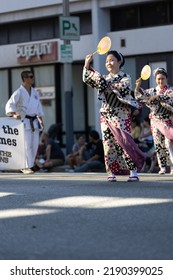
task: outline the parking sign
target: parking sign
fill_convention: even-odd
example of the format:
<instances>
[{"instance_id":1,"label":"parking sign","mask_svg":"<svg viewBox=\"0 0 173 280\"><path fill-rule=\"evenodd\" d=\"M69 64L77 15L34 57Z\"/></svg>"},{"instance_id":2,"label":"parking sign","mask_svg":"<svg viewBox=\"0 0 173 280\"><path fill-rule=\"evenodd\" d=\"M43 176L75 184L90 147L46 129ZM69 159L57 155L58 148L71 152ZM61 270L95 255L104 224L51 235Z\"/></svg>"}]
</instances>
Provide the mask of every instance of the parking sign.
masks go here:
<instances>
[{"instance_id":1,"label":"parking sign","mask_svg":"<svg viewBox=\"0 0 173 280\"><path fill-rule=\"evenodd\" d=\"M65 40L80 40L80 30L79 17L71 16L70 17L64 16L60 16L60 39Z\"/></svg>"}]
</instances>

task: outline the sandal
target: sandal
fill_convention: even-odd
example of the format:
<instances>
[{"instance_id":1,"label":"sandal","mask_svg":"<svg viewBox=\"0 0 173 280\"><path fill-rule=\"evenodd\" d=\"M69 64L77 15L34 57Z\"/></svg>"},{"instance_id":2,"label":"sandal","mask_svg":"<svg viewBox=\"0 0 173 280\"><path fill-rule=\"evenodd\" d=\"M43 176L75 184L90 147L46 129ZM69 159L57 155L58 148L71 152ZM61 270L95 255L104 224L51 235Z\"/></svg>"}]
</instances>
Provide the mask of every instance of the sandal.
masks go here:
<instances>
[{"instance_id":1,"label":"sandal","mask_svg":"<svg viewBox=\"0 0 173 280\"><path fill-rule=\"evenodd\" d=\"M132 182L139 181L139 180L138 176L130 176L127 181L130 182Z\"/></svg>"},{"instance_id":2,"label":"sandal","mask_svg":"<svg viewBox=\"0 0 173 280\"><path fill-rule=\"evenodd\" d=\"M21 172L25 174L33 174L34 172L35 171L30 168L25 168L27 169L21 169Z\"/></svg>"},{"instance_id":3,"label":"sandal","mask_svg":"<svg viewBox=\"0 0 173 280\"><path fill-rule=\"evenodd\" d=\"M163 175L167 172L166 171L160 170L158 173L158 174Z\"/></svg>"},{"instance_id":4,"label":"sandal","mask_svg":"<svg viewBox=\"0 0 173 280\"><path fill-rule=\"evenodd\" d=\"M107 179L109 182L116 182L117 180L116 181L116 176L113 174L112 174L108 176Z\"/></svg>"}]
</instances>

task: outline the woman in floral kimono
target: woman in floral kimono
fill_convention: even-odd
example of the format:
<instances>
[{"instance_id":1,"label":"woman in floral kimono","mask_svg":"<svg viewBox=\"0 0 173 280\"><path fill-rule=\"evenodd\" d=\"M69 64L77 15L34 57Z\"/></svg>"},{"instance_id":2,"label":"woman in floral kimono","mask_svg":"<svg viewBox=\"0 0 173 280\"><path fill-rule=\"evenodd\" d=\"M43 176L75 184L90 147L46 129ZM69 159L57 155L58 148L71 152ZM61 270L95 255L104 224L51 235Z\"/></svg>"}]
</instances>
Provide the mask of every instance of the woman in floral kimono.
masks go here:
<instances>
[{"instance_id":1,"label":"woman in floral kimono","mask_svg":"<svg viewBox=\"0 0 173 280\"><path fill-rule=\"evenodd\" d=\"M157 68L153 74L154 74L157 86L154 88L150 88L145 90L140 87L141 81L140 77L136 82L135 96L139 101L143 102L146 106L150 108L151 112L149 116L151 120L151 126L154 142L155 148L160 169L159 174L166 174L166 165L171 165L170 169L170 173L173 174L173 87L170 87L167 82L168 80L168 76L166 70L163 68Z\"/></svg>"},{"instance_id":2,"label":"woman in floral kimono","mask_svg":"<svg viewBox=\"0 0 173 280\"><path fill-rule=\"evenodd\" d=\"M98 98L103 101L100 110L100 119L103 142L104 148L105 164L108 177L108 181L115 182L116 180L116 174L118 174L119 170L130 170L130 176L128 180L130 182L139 180L137 171L141 169L145 160L145 156L138 147L131 136L131 129L130 131L131 123L131 107L140 108L141 106L131 95L131 77L119 70L125 64L124 56L116 51L109 51L107 54L105 66L109 73L108 75L102 75L89 66L93 58L93 54L88 54L85 59L85 63L83 71L83 81L88 85L98 90Z\"/></svg>"}]
</instances>

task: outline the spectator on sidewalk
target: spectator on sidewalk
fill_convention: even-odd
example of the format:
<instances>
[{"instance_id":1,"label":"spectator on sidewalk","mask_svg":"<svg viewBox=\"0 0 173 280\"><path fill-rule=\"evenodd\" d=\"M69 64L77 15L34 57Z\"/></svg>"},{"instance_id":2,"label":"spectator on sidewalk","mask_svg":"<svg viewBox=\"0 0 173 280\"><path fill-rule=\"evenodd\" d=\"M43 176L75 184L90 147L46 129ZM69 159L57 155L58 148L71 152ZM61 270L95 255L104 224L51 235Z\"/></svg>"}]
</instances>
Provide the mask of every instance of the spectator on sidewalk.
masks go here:
<instances>
[{"instance_id":1,"label":"spectator on sidewalk","mask_svg":"<svg viewBox=\"0 0 173 280\"><path fill-rule=\"evenodd\" d=\"M67 166L68 164L70 168L73 169L81 163L80 160L80 152L81 148L85 145L85 139L83 135L81 134L77 134L76 137L76 144L75 142L72 148L72 152L66 156L66 160Z\"/></svg>"},{"instance_id":2,"label":"spectator on sidewalk","mask_svg":"<svg viewBox=\"0 0 173 280\"><path fill-rule=\"evenodd\" d=\"M64 165L65 161L65 157L63 152L60 147L58 142L54 139L50 138L48 134L46 133L41 134L42 149L40 149L42 154L43 155L42 160L37 160L36 163L38 167L44 170L45 169L51 171L51 167L52 168L56 166L60 166Z\"/></svg>"},{"instance_id":3,"label":"spectator on sidewalk","mask_svg":"<svg viewBox=\"0 0 173 280\"><path fill-rule=\"evenodd\" d=\"M89 143L81 148L80 151L80 161L82 162L80 166L76 167L74 170L74 172L80 172L97 171L102 170L105 168L104 159L104 153L102 140L101 140L98 132L94 130L91 130L89 134Z\"/></svg>"},{"instance_id":4,"label":"spectator on sidewalk","mask_svg":"<svg viewBox=\"0 0 173 280\"><path fill-rule=\"evenodd\" d=\"M150 120L149 117L146 117L141 123L141 130L138 140L139 140L138 144L140 149L144 152L148 152L152 147L153 149L154 143L154 142L153 138L150 124Z\"/></svg>"},{"instance_id":5,"label":"spectator on sidewalk","mask_svg":"<svg viewBox=\"0 0 173 280\"><path fill-rule=\"evenodd\" d=\"M131 135L135 142L138 142L138 139L140 135L141 131L140 122L137 118L133 116L131 119Z\"/></svg>"}]
</instances>

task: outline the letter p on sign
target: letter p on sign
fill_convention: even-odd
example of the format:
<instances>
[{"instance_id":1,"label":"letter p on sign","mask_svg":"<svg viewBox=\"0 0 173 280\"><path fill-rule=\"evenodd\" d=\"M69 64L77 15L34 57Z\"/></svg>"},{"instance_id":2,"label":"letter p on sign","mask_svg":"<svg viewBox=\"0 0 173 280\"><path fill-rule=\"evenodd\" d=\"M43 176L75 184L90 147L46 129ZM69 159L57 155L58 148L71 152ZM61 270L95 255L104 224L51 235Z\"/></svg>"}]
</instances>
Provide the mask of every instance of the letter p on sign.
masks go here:
<instances>
[{"instance_id":1,"label":"letter p on sign","mask_svg":"<svg viewBox=\"0 0 173 280\"><path fill-rule=\"evenodd\" d=\"M63 23L63 34L64 36L69 29L70 31L71 26L71 22L67 20L64 20Z\"/></svg>"}]
</instances>

